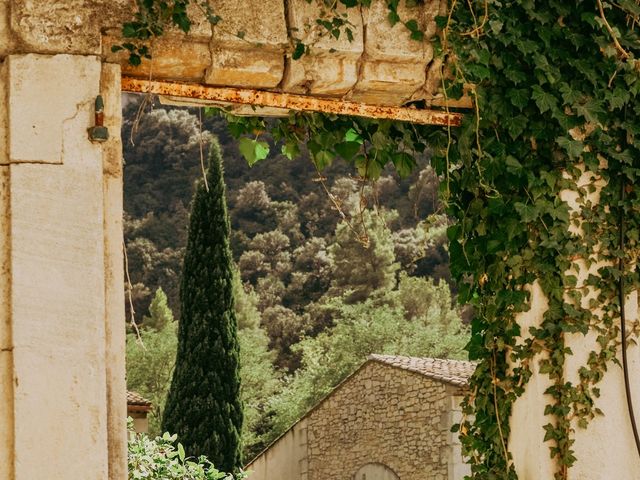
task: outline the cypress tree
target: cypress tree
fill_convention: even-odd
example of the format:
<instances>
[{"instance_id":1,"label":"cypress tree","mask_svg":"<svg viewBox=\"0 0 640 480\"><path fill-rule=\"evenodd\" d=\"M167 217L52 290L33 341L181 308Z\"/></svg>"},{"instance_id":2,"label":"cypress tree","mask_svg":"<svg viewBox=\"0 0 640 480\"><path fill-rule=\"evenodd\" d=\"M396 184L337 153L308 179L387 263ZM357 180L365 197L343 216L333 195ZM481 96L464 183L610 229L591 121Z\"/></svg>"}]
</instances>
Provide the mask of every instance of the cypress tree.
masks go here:
<instances>
[{"instance_id":1,"label":"cypress tree","mask_svg":"<svg viewBox=\"0 0 640 480\"><path fill-rule=\"evenodd\" d=\"M219 144L214 141L211 146L206 175L209 191L202 180L197 185L191 211L189 231L180 291L182 313L179 325L176 364L163 418L163 430L178 434L178 439L184 446L188 456L206 455L221 471L234 472L241 466L241 448L240 439L243 417L240 398L239 347L237 336L237 323L234 309L232 256L229 245L230 226L226 205L222 163Z\"/></svg>"}]
</instances>

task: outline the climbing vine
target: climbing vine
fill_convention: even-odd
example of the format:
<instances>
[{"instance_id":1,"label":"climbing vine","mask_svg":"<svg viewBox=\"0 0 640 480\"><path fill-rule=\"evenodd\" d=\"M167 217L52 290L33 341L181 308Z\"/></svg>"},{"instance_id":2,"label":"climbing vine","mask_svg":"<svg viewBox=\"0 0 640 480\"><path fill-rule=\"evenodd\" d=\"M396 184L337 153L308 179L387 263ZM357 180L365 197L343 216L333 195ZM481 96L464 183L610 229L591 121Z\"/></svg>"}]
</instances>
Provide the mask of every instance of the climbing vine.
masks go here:
<instances>
[{"instance_id":1,"label":"climbing vine","mask_svg":"<svg viewBox=\"0 0 640 480\"><path fill-rule=\"evenodd\" d=\"M516 399L522 395L534 365L548 378L545 436L557 465L556 478L565 480L576 459L573 446L576 431L600 414L598 383L617 362L623 344L638 336L638 324L628 325L628 338L621 340L619 289L625 295L640 287L637 259L640 252L640 49L640 2L633 0L452 0L448 15L436 18L441 33L433 42L437 56L443 58L443 91L448 99L469 95L475 106L459 129L446 129L395 122L319 114L293 114L283 119L238 118L228 115L230 131L240 139L240 150L251 164L266 158L274 147L262 135L268 131L284 155L293 158L306 148L319 172L338 157L351 163L364 181L374 181L389 164L402 176L412 171L416 156L430 152L435 169L442 177L441 192L454 223L448 230L452 273L457 280L460 301L476 306L468 348L470 359L479 362L463 406L465 417L457 427L475 478L516 479L516 470L509 449L510 419ZM155 21L174 22L187 32L189 24L181 18L188 1L143 0L134 26L125 26L124 37L144 39L145 31L156 36ZM336 8L369 6L371 0L324 1L326 10L317 23L333 36L349 35L349 24ZM418 21L398 16L399 0L388 0L390 23L403 22L414 42L424 40ZM523 330L517 315L530 310L540 291L547 298L542 319ZM585 336L595 348L584 357L573 358L572 346ZM301 39L293 41L292 54L296 59L309 51ZM213 24L222 20L209 12ZM410 6L421 2L405 0Z\"/></svg>"},{"instance_id":2,"label":"climbing vine","mask_svg":"<svg viewBox=\"0 0 640 480\"><path fill-rule=\"evenodd\" d=\"M515 470L507 446L511 408L531 375L532 362L539 362L540 373L548 375L550 384L546 392L552 400L546 409L545 437L559 466L555 478L567 478L568 468L574 464L574 433L600 412L598 383L616 359L620 344L618 287L622 276L628 292L639 287L637 267L640 201L636 187L640 178L640 64L637 59L640 43L635 27L640 9L636 1L606 2L594 1L546 1L478 2L478 11L454 5L450 16L439 20L445 32L441 46L452 67L451 90L469 85L480 116L468 119L465 127L454 133L455 148L449 148L449 164L457 166L451 171L449 213L459 221L449 231L452 272L461 283L461 300L476 304L469 355L480 362L463 409L469 416L460 426L465 451L473 460L473 473L479 478L515 478ZM531 308L531 284L537 282L549 302L541 323L521 332L515 315ZM566 359L573 353L567 344L587 334L596 348L578 368ZM627 258L626 267L621 271L618 259ZM626 250L619 248L622 228Z\"/></svg>"}]
</instances>

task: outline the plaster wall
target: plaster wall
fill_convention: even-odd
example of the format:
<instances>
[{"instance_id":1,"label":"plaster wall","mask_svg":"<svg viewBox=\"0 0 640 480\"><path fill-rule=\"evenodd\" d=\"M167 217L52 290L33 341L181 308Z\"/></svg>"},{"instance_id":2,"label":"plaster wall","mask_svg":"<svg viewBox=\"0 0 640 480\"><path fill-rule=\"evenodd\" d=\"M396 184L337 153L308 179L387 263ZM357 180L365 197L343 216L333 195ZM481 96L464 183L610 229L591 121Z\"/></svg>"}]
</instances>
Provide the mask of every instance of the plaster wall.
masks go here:
<instances>
[{"instance_id":1,"label":"plaster wall","mask_svg":"<svg viewBox=\"0 0 640 480\"><path fill-rule=\"evenodd\" d=\"M594 402L605 414L590 421L586 430L573 422L574 453L577 460L574 466L568 470L568 478L572 480L598 480L612 478L627 480L640 479L640 462L636 450L626 402L622 367L610 362L604 377L598 384L601 394ZM544 415L544 407L553 400L543 392L552 384L547 375L540 373L538 363L541 357L537 356L530 364L533 374L525 388L525 392L515 403L510 421L511 432L509 445L519 480L552 479L557 469L557 464L549 455L550 442L544 442L544 427L551 419ZM575 384L579 381L579 369L587 363L590 352L599 350L596 333L590 332L586 335L570 334L565 336L565 344L573 352L565 358L564 372L566 380ZM538 284L534 283L530 288L531 296L531 309L519 315L518 320L524 337L528 335L529 328L539 326L548 307L547 299ZM636 413L640 408L640 349L634 342L628 344L629 370L633 399ZM593 262L588 267L585 259L575 258L569 273L577 277L577 288L585 288L585 281L589 275L596 275L601 263ZM581 188L592 183L596 188L589 195L588 200L597 204L603 183L588 171L584 171L576 185ZM638 321L638 293L634 292L626 299L625 310L628 326ZM566 201L573 213L579 216L582 207L577 192L569 189L561 192L561 199ZM589 308L589 301L597 293L589 288L582 299L582 308ZM578 239L584 233L577 223L569 229ZM618 361L622 362L620 347L618 347ZM602 310L598 307L593 310L596 315Z\"/></svg>"},{"instance_id":2,"label":"plaster wall","mask_svg":"<svg viewBox=\"0 0 640 480\"><path fill-rule=\"evenodd\" d=\"M510 434L508 447L513 457L514 464L520 480L553 479L555 470L555 463L551 460L549 452L550 444L544 441L545 430L541 427L549 422L544 413L545 406L551 402L551 397L544 393L551 383L547 376L539 373L539 362L542 356L538 355L534 357L530 365L533 374L526 385L523 395L515 402L510 420ZM533 327L539 327L548 308L548 302L539 284L536 282L528 288L530 294L531 307L529 311L519 314L517 320L523 333L523 341L529 334L529 329Z\"/></svg>"},{"instance_id":3,"label":"plaster wall","mask_svg":"<svg viewBox=\"0 0 640 480\"><path fill-rule=\"evenodd\" d=\"M304 418L255 459L247 468L252 480L273 480L277 479L308 480L307 446L307 432L308 422Z\"/></svg>"},{"instance_id":4,"label":"plaster wall","mask_svg":"<svg viewBox=\"0 0 640 480\"><path fill-rule=\"evenodd\" d=\"M635 445L626 400L622 364L621 346L618 346L617 357L619 365L609 361L608 370L597 386L601 392L600 397L595 400L596 406L602 410L604 416L598 416L590 422L587 428L580 428L574 420L575 440L574 449L577 462L569 471L569 480L595 480L605 478L615 478L623 480L630 480L640 478L640 460ZM599 350L596 332L590 331L587 335L575 334L567 335L565 341L573 354L567 357L565 364L565 376L568 381L575 383L579 382L579 369L588 362L590 352ZM631 392L636 414L640 412L640 348L636 342L630 341L627 346ZM585 288L588 275L597 275L598 269L606 265L601 262L593 262L590 266L584 257L573 260L572 272L577 278L576 288ZM594 190L587 195L587 201L599 203L601 190L605 184L603 180L587 170L584 166L580 166L583 172L576 183L578 187L595 186ZM625 299L625 314L628 332L634 323L638 321L638 292L633 292ZM574 190L566 190L561 193L561 198L567 202L573 212L579 216L583 207ZM597 291L589 286L582 300L581 308L592 308L595 315L602 314L602 307L590 307L590 299L597 298ZM570 229L578 239L585 234L577 224ZM601 166L606 166L606 159L600 158ZM620 319L616 319L619 327Z\"/></svg>"}]
</instances>

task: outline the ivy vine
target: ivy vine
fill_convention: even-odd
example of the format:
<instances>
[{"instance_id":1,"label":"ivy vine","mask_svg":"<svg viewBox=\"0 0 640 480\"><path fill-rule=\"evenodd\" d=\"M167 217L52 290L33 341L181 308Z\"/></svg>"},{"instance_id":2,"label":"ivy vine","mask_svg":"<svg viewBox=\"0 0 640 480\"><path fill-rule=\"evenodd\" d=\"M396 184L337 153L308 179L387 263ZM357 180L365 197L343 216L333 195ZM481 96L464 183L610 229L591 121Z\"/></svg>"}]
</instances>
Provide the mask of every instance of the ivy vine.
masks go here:
<instances>
[{"instance_id":1,"label":"ivy vine","mask_svg":"<svg viewBox=\"0 0 640 480\"><path fill-rule=\"evenodd\" d=\"M283 155L292 158L306 147L319 173L338 157L352 164L364 182L375 181L389 164L403 177L415 166L416 156L430 153L435 170L442 176L441 193L454 224L448 230L452 273L458 283L460 301L476 306L468 357L479 362L462 409L466 416L457 428L475 479L516 479L516 470L508 448L512 408L532 375L532 362L539 362L539 371L550 379L545 436L557 465L556 479L565 479L576 460L573 447L575 432L603 413L598 404L598 383L617 360L621 346L619 286L627 294L640 288L640 273L637 262L640 251L640 57L640 3L635 0L452 0L448 15L436 18L441 33L434 41L436 55L443 58L443 90L448 99L470 94L476 106L459 129L445 129L398 122L321 114L293 113L284 119L238 118L218 109L215 113L228 116L230 132L240 139L240 150L251 164L267 158L273 148L262 136L269 131ZM123 36L143 40L162 33L169 22L188 32L187 1L140 0L135 21L124 26ZM320 0L326 9L316 23L336 38L349 34L350 24L337 8L369 7L371 0ZM516 317L531 308L530 286L536 283L549 301L541 325L522 332ZM596 345L577 372L567 371L571 340L589 335ZM398 17L399 0L388 0L389 23L403 22L414 41L424 40L417 21ZM296 59L309 51L301 38L291 48ZM150 53L131 43L132 64ZM208 10L212 24L222 21ZM638 336L638 324L634 324L630 334ZM404 0L411 7L420 0ZM573 196L577 209L566 200Z\"/></svg>"}]
</instances>

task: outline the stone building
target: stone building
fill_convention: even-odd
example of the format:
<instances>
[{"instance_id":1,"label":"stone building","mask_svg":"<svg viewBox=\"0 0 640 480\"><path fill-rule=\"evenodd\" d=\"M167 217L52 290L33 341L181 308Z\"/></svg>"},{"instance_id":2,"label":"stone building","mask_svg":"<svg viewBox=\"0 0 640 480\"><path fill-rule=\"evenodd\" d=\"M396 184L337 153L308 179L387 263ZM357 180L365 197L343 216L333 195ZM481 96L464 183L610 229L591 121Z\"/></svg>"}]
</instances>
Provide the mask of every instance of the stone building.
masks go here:
<instances>
[{"instance_id":1,"label":"stone building","mask_svg":"<svg viewBox=\"0 0 640 480\"><path fill-rule=\"evenodd\" d=\"M127 391L127 415L133 419L133 423L134 431L138 433L147 433L149 425L148 418L148 414L152 409L153 407L151 402L135 392Z\"/></svg>"},{"instance_id":2,"label":"stone building","mask_svg":"<svg viewBox=\"0 0 640 480\"><path fill-rule=\"evenodd\" d=\"M246 467L254 480L460 480L470 471L463 463L457 435L450 431L452 425L460 420L460 403L469 377L474 369L474 364L464 361L380 355L371 355L367 361Z\"/></svg>"}]
</instances>

